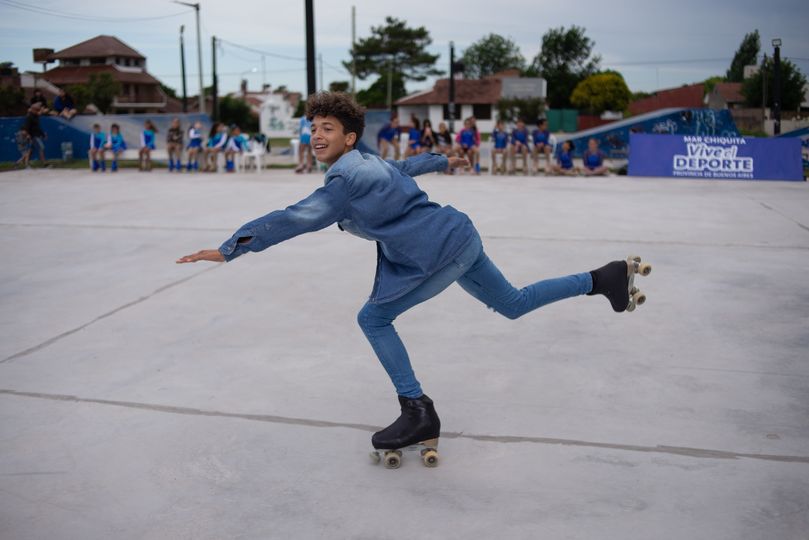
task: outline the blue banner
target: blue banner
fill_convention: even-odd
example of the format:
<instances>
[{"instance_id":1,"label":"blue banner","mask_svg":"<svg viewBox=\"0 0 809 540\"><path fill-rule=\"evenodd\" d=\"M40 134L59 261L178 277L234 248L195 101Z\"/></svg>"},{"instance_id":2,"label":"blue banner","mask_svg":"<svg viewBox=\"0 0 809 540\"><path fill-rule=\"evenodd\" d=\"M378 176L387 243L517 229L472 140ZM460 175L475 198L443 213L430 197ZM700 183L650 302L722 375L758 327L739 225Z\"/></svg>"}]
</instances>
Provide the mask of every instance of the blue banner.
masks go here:
<instances>
[{"instance_id":1,"label":"blue banner","mask_svg":"<svg viewBox=\"0 0 809 540\"><path fill-rule=\"evenodd\" d=\"M755 180L785 180L800 181L804 179L801 157L801 144L799 139L751 138L724 136L678 135L653 135L632 133L630 137L630 149L628 175L634 176L675 177L716 179Z\"/></svg>"}]
</instances>

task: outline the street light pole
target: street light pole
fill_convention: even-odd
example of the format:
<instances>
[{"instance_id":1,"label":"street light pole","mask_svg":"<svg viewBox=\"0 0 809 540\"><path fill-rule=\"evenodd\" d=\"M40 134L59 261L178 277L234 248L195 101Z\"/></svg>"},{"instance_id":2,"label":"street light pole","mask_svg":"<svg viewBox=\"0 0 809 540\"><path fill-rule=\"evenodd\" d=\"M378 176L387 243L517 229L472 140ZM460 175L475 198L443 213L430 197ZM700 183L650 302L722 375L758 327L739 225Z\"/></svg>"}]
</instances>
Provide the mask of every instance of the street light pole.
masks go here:
<instances>
[{"instance_id":1,"label":"street light pole","mask_svg":"<svg viewBox=\"0 0 809 540\"><path fill-rule=\"evenodd\" d=\"M773 118L774 122L773 127L773 132L777 137L781 132L781 72L780 57L781 39L777 38L772 40L772 44L774 48L774 63L773 96Z\"/></svg>"},{"instance_id":2,"label":"street light pole","mask_svg":"<svg viewBox=\"0 0 809 540\"><path fill-rule=\"evenodd\" d=\"M182 87L182 93L183 97L182 102L182 107L183 113L187 113L187 98L186 75L185 63L184 46L184 25L180 25L180 45L181 65Z\"/></svg>"},{"instance_id":3,"label":"street light pole","mask_svg":"<svg viewBox=\"0 0 809 540\"><path fill-rule=\"evenodd\" d=\"M314 15L313 0L305 0L305 17L306 39L306 55L307 77L307 96L317 92L316 72L315 61L316 61L315 50Z\"/></svg>"},{"instance_id":4,"label":"street light pole","mask_svg":"<svg viewBox=\"0 0 809 540\"><path fill-rule=\"evenodd\" d=\"M200 25L200 3L189 3L176 0L171 0L175 3L194 8L196 17L196 32L198 52L198 67L199 89L199 113L205 113L205 103L204 92L203 75L202 52Z\"/></svg>"}]
</instances>

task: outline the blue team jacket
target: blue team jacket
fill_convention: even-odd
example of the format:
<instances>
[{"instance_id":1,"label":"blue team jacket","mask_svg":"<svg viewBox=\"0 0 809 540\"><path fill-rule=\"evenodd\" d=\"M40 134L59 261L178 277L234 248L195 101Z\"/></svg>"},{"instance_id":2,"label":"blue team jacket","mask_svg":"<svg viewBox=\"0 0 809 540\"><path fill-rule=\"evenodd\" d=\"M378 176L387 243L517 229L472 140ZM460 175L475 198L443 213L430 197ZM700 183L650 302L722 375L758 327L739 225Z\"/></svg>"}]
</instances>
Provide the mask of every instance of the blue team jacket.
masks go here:
<instances>
[{"instance_id":1,"label":"blue team jacket","mask_svg":"<svg viewBox=\"0 0 809 540\"><path fill-rule=\"evenodd\" d=\"M324 185L303 200L283 210L275 211L244 225L218 249L228 262L249 251L260 251L297 235L322 229L336 222L344 230L361 238L377 242L378 257L375 282L369 301L373 303L383 303L397 299L415 288L436 272L448 264L478 235L469 217L451 207L431 202L411 176L444 170L448 167L447 157L439 154L425 153L403 161L383 160L377 156L353 150L340 158L327 172Z\"/></svg>"}]
</instances>

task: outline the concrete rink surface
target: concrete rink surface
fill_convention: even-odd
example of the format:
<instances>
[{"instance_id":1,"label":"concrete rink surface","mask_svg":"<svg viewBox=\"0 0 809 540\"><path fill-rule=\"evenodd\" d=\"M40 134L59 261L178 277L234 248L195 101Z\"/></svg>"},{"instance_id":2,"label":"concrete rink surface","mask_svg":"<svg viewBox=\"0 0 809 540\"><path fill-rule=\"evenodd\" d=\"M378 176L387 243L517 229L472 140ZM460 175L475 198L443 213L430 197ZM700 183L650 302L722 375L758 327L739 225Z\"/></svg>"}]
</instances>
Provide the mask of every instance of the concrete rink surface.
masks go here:
<instances>
[{"instance_id":1,"label":"concrete rink surface","mask_svg":"<svg viewBox=\"0 0 809 540\"><path fill-rule=\"evenodd\" d=\"M594 268L634 253L655 266L651 276L638 279L649 300L634 313L614 314L603 297L581 297L553 304L512 322L492 312L455 286L396 320L426 394L434 398L443 426L440 466L429 470L410 452L399 470L388 470L369 461L370 434L398 416L394 389L354 320L371 289L376 256L375 245L330 228L224 264L175 265L176 257L219 244L246 221L298 201L322 183L322 175L297 176L287 171L225 175L180 175L46 170L0 173L0 539L606 539L809 540L809 188L806 183L669 180L619 177L586 179L427 175L418 180L433 200L465 211L478 226L488 254L515 285Z\"/></svg>"}]
</instances>

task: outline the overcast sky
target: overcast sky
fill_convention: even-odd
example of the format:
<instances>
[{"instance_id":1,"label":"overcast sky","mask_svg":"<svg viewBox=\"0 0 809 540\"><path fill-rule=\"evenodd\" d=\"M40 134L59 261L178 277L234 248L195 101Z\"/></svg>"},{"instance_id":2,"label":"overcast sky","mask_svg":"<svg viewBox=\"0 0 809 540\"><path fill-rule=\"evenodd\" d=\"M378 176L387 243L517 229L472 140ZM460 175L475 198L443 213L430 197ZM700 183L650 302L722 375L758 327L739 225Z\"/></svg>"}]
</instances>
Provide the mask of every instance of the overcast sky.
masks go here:
<instances>
[{"instance_id":1,"label":"overcast sky","mask_svg":"<svg viewBox=\"0 0 809 540\"><path fill-rule=\"evenodd\" d=\"M434 40L430 52L441 54L438 67L447 69L449 41L454 41L459 56L464 48L492 31L513 39L529 62L538 53L542 35L550 28L576 24L585 28L602 60L602 67L621 71L632 91L650 91L700 81L712 75L723 75L744 34L758 28L762 38L762 50L771 54L771 38L780 37L783 41L782 55L793 60L804 73L809 75L809 0L718 0L711 2L688 0L654 2L635 0L608 2L591 0L563 1L465 0L457 3L416 0L356 0L358 39L369 35L371 26L380 25L388 15L406 20L410 26L425 26ZM186 26L186 55L189 95L198 92L196 32L193 10L164 0L139 0L132 2L101 0L75 0L69 3L46 0L0 0L0 61L11 61L24 70L42 70L32 59L33 47L61 49L100 34L115 35L147 57L147 70L169 86L180 91L179 26ZM252 90L264 83L306 91L304 2L253 0L201 0L204 85L211 84L211 35L227 40L217 57L221 88L226 92L237 89L240 77L246 77ZM315 1L316 48L323 55L325 83L351 79L340 63L347 59L351 41L351 2ZM261 55L236 48L231 43L293 58L266 57L263 70ZM410 92L431 86L430 82L407 84ZM147 20L132 19L159 16L166 18ZM360 88L373 81L357 82ZM35 13L28 8L49 13Z\"/></svg>"}]
</instances>

